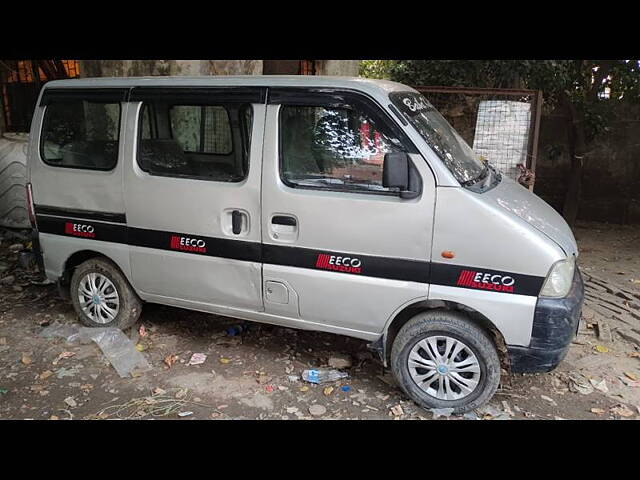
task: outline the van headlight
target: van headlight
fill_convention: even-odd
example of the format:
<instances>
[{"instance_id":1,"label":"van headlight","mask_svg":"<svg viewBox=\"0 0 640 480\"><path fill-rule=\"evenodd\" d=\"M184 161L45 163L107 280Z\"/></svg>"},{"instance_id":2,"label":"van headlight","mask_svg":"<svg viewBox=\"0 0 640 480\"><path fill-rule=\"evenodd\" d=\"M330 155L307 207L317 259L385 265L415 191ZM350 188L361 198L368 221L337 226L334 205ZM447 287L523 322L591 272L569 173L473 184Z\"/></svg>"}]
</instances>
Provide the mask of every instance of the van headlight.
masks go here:
<instances>
[{"instance_id":1,"label":"van headlight","mask_svg":"<svg viewBox=\"0 0 640 480\"><path fill-rule=\"evenodd\" d=\"M570 290L572 284L576 263L575 256L572 255L565 260L557 261L552 267L547 277L540 293L540 296L559 298L567 296Z\"/></svg>"}]
</instances>

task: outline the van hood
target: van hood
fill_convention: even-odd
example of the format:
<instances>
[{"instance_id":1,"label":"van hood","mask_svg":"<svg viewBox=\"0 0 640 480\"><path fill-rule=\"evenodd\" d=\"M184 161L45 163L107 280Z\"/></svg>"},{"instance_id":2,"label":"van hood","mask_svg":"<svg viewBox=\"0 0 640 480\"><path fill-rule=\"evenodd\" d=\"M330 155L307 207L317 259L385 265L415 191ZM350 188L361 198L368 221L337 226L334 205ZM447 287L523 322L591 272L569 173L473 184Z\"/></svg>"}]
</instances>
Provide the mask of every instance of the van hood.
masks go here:
<instances>
[{"instance_id":1,"label":"van hood","mask_svg":"<svg viewBox=\"0 0 640 480\"><path fill-rule=\"evenodd\" d=\"M577 245L571 229L559 213L542 199L503 174L502 179L496 187L482 194L482 196L496 203L505 209L516 215L544 234L560 246L567 256L572 255L578 255Z\"/></svg>"}]
</instances>

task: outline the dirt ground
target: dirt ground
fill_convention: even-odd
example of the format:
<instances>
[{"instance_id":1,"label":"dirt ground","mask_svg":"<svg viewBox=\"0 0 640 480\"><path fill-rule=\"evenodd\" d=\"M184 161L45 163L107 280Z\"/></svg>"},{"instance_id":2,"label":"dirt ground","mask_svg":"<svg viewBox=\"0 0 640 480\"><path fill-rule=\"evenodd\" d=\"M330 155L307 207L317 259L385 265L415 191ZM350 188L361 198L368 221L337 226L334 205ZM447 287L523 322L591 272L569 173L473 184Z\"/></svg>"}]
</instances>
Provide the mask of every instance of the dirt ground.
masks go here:
<instances>
[{"instance_id":1,"label":"dirt ground","mask_svg":"<svg viewBox=\"0 0 640 480\"><path fill-rule=\"evenodd\" d=\"M97 419L101 418L218 419L431 419L438 416L415 405L402 394L390 375L366 348L366 342L330 334L295 330L251 323L248 330L232 337L226 330L242 321L158 305L145 305L141 319L144 330L127 332L152 366L150 371L122 379L95 344L66 343L62 338L47 339L39 336L48 324L76 322L72 306L58 297L55 285L43 284L43 276L17 265L17 252L25 242L18 232L0 231L0 419ZM451 421L462 419L640 419L640 345L633 342L640 339L640 296L640 261L640 227L618 226L591 223L581 224L574 230L582 253L579 262L586 279L597 276L589 286L579 334L565 359L553 373L508 376L488 406L464 417L440 417ZM300 379L303 369L326 366L333 357L351 365L342 369L350 376L328 385L312 385ZM187 365L193 353L207 354L203 365Z\"/></svg>"}]
</instances>

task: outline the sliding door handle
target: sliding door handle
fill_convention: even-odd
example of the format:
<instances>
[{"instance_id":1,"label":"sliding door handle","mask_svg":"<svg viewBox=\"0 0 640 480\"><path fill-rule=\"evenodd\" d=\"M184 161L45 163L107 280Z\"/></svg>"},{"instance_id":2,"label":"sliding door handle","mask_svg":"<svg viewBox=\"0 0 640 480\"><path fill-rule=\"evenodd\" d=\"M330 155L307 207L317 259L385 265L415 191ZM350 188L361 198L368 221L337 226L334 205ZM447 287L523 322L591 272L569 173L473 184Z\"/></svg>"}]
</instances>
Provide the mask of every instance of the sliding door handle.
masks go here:
<instances>
[{"instance_id":1,"label":"sliding door handle","mask_svg":"<svg viewBox=\"0 0 640 480\"><path fill-rule=\"evenodd\" d=\"M232 230L233 234L237 235L241 233L242 227L242 213L238 210L233 210L232 213Z\"/></svg>"}]
</instances>

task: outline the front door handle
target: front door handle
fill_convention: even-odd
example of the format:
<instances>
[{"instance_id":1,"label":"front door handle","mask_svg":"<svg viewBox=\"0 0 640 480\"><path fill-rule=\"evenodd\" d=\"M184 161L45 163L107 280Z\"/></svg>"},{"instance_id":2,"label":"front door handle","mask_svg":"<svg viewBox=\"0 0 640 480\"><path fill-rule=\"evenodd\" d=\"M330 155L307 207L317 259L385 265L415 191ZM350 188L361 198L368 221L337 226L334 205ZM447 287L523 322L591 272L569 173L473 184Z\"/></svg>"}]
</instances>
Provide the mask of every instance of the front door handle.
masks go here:
<instances>
[{"instance_id":1,"label":"front door handle","mask_svg":"<svg viewBox=\"0 0 640 480\"><path fill-rule=\"evenodd\" d=\"M281 215L277 215L272 217L272 224L277 225L282 225L291 226L295 227L297 225L297 221L294 217Z\"/></svg>"}]
</instances>

